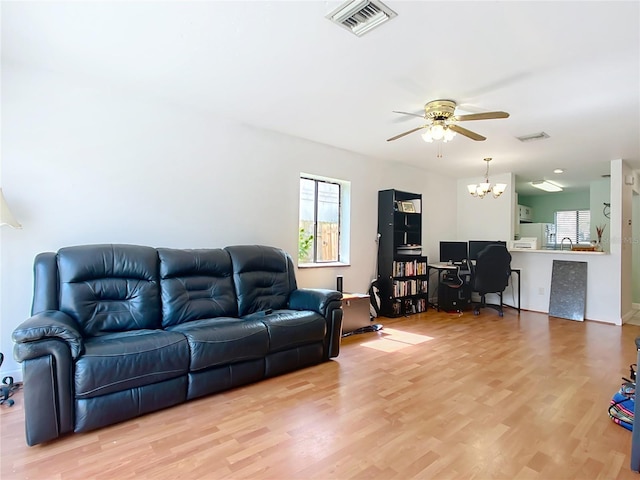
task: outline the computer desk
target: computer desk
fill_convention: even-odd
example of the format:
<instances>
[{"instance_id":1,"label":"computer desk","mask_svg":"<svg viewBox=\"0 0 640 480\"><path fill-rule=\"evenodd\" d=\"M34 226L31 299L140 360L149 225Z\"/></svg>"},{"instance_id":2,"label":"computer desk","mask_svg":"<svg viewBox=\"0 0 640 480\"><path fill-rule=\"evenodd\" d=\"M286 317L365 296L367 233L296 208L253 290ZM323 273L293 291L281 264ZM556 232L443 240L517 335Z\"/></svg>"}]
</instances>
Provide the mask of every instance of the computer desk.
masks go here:
<instances>
[{"instance_id":1,"label":"computer desk","mask_svg":"<svg viewBox=\"0 0 640 480\"><path fill-rule=\"evenodd\" d=\"M428 279L430 284L430 271L433 269L438 271L438 288L440 287L442 272L458 270L459 274L468 274L466 270L459 270L460 266L446 263L447 262L438 262L436 263L429 263L427 266ZM521 311L521 268L511 268L510 277L515 273L517 276L517 306L511 305L503 301L502 305L508 307L515 309L520 313ZM438 305L428 300L430 305L438 310ZM430 299L430 295L428 295L428 299Z\"/></svg>"}]
</instances>

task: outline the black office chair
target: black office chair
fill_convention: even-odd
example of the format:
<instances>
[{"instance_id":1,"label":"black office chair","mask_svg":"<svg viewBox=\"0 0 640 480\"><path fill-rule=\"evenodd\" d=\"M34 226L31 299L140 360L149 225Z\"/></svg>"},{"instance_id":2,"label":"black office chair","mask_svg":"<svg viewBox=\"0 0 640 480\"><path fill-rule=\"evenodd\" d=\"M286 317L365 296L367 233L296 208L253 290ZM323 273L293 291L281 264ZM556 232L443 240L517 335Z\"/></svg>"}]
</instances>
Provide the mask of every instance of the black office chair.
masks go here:
<instances>
[{"instance_id":1,"label":"black office chair","mask_svg":"<svg viewBox=\"0 0 640 480\"><path fill-rule=\"evenodd\" d=\"M479 315L481 307L490 307L496 309L501 317L503 316L502 302L503 292L508 284L511 271L510 263L511 261L511 255L503 244L494 244L486 247L478 254L472 277L473 291L480 293L480 303L474 305L474 315ZM485 296L490 293L499 294L500 304L487 304Z\"/></svg>"}]
</instances>

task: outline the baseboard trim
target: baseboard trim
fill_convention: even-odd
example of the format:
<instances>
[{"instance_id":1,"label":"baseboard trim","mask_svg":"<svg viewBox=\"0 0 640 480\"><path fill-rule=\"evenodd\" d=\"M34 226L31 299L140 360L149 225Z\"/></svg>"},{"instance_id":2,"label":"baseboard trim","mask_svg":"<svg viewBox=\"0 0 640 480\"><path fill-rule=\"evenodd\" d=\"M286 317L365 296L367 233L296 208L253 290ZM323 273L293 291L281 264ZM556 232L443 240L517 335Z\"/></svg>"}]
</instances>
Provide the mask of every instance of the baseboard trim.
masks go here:
<instances>
[{"instance_id":1,"label":"baseboard trim","mask_svg":"<svg viewBox=\"0 0 640 480\"><path fill-rule=\"evenodd\" d=\"M621 321L621 323L622 325L626 323L632 318L634 317L634 313L636 313L632 310L630 310L622 316Z\"/></svg>"}]
</instances>

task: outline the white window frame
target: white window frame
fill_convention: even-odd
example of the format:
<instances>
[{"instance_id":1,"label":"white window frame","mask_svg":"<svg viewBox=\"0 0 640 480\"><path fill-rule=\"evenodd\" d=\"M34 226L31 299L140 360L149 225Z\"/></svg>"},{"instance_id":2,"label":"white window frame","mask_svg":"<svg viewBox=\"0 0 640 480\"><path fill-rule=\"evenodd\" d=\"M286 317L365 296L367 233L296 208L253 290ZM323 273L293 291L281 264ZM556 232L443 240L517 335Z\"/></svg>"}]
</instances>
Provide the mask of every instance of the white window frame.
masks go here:
<instances>
[{"instance_id":1,"label":"white window frame","mask_svg":"<svg viewBox=\"0 0 640 480\"><path fill-rule=\"evenodd\" d=\"M344 180L309 173L301 172L299 176L299 187L301 179L307 179L337 184L340 186L339 227L339 244L338 261L330 262L320 262L298 263L298 268L330 267L335 266L344 266L349 265L350 259L350 253L349 249L350 241L350 229L351 219L350 215L351 205L351 182ZM300 205L299 203L298 220L300 215ZM297 228L300 223L296 223ZM298 240L298 230L296 237ZM300 190L298 197L300 199Z\"/></svg>"}]
</instances>

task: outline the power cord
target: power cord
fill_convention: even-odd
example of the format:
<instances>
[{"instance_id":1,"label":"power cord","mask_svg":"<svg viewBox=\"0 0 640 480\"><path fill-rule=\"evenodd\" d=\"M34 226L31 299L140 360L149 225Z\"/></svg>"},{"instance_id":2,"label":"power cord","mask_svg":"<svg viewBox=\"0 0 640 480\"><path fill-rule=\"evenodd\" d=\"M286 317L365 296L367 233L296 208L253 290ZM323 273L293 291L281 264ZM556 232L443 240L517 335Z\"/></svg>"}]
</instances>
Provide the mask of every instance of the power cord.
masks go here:
<instances>
[{"instance_id":1,"label":"power cord","mask_svg":"<svg viewBox=\"0 0 640 480\"><path fill-rule=\"evenodd\" d=\"M460 273L460 268L458 265L455 269L455 277L457 278L457 282L454 283L450 281L446 280L442 283L450 287L450 288L454 288L456 289L461 287L464 285L464 281L461 276ZM454 270L453 269L448 271L450 272Z\"/></svg>"},{"instance_id":2,"label":"power cord","mask_svg":"<svg viewBox=\"0 0 640 480\"><path fill-rule=\"evenodd\" d=\"M14 400L10 398L14 393L22 387L22 383L14 383L13 378L9 376L3 378L2 382L3 384L0 388L0 405L6 405L10 407L14 405Z\"/></svg>"},{"instance_id":3,"label":"power cord","mask_svg":"<svg viewBox=\"0 0 640 480\"><path fill-rule=\"evenodd\" d=\"M383 325L381 324L375 324L373 325L367 326L359 328L350 332L344 333L342 335L343 338L357 334L372 332L378 331L383 329Z\"/></svg>"},{"instance_id":4,"label":"power cord","mask_svg":"<svg viewBox=\"0 0 640 480\"><path fill-rule=\"evenodd\" d=\"M2 380L2 386L0 386L0 405L6 405L10 407L14 405L14 400L10 398L14 392L21 388L22 382L14 383L13 377L9 376L5 376ZM0 355L0 366L2 365L4 356L1 352Z\"/></svg>"}]
</instances>

